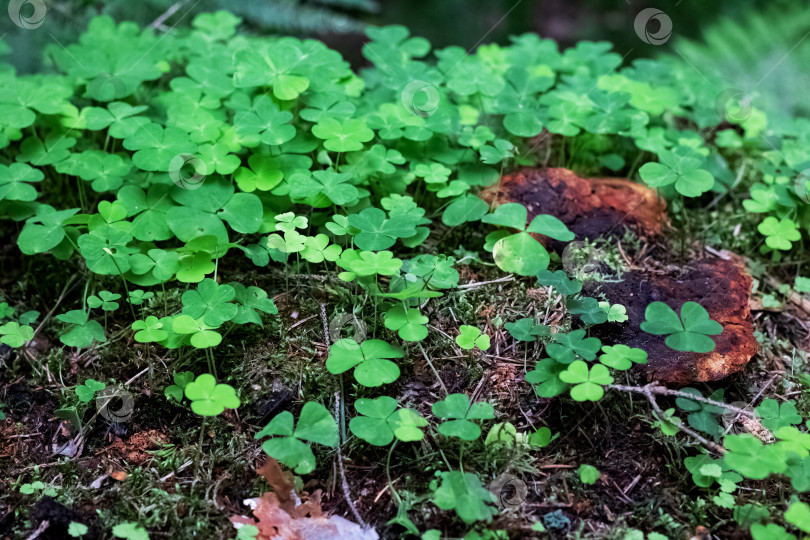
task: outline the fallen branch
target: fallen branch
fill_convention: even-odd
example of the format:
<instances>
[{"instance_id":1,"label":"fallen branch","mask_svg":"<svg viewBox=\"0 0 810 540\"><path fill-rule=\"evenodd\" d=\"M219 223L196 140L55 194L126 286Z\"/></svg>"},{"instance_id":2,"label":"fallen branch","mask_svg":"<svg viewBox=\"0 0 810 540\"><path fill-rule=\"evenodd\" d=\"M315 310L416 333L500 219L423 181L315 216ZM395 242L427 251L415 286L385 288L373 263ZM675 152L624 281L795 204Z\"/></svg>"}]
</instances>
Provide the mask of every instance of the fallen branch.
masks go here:
<instances>
[{"instance_id":1,"label":"fallen branch","mask_svg":"<svg viewBox=\"0 0 810 540\"><path fill-rule=\"evenodd\" d=\"M655 399L655 395L677 395L691 399L696 398L691 394L667 389L659 386L655 382L641 387L636 387L621 385L611 385L610 388L622 391L639 393L645 396L661 421L665 421L668 416L661 408ZM720 455L724 455L727 449L707 439L695 431L681 423L675 423L671 423L684 433L695 439L709 449ZM703 398L701 401L708 402L712 404L732 410L742 411L745 415L749 412L738 408Z\"/></svg>"},{"instance_id":2,"label":"fallen branch","mask_svg":"<svg viewBox=\"0 0 810 540\"><path fill-rule=\"evenodd\" d=\"M612 388L622 391L640 393L645 395L649 392L653 394L680 397L722 408L752 418L757 418L758 416L755 412L744 409L738 407L686 392L669 389L660 385L656 382L652 382L643 387L637 387L621 385L611 385Z\"/></svg>"}]
</instances>

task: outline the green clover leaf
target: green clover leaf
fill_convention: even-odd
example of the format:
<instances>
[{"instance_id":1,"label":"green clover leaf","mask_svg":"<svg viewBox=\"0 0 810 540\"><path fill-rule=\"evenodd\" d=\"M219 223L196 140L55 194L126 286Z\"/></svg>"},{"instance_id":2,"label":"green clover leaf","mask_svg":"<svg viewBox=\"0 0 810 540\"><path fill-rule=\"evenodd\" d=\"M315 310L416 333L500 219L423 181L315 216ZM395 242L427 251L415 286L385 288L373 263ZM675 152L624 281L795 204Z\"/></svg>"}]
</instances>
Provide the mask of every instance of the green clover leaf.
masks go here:
<instances>
[{"instance_id":1,"label":"green clover leaf","mask_svg":"<svg viewBox=\"0 0 810 540\"><path fill-rule=\"evenodd\" d=\"M484 351L490 347L490 340L489 336L476 327L467 325L461 325L459 329L459 334L455 339L456 343L463 349L469 350L477 347L479 350Z\"/></svg>"},{"instance_id":2,"label":"green clover leaf","mask_svg":"<svg viewBox=\"0 0 810 540\"><path fill-rule=\"evenodd\" d=\"M353 417L349 424L352 433L369 443L376 446L387 446L396 438L402 442L420 441L424 436L421 428L427 426L428 422L415 411L411 409L397 409L397 400L388 396L382 396L375 399L360 398L355 403L355 408L362 416Z\"/></svg>"},{"instance_id":3,"label":"green clover leaf","mask_svg":"<svg viewBox=\"0 0 810 540\"><path fill-rule=\"evenodd\" d=\"M801 240L801 235L794 221L788 218L784 218L780 220L772 216L767 216L758 226L759 232L766 236L766 245L772 249L788 251L792 248L792 242Z\"/></svg>"},{"instance_id":4,"label":"green clover leaf","mask_svg":"<svg viewBox=\"0 0 810 540\"><path fill-rule=\"evenodd\" d=\"M384 211L376 208L367 208L357 214L348 215L348 223L361 231L354 238L355 244L363 250L372 251L380 251L393 246L397 238L407 238L416 234L415 221L410 215L398 215L387 218Z\"/></svg>"},{"instance_id":5,"label":"green clover leaf","mask_svg":"<svg viewBox=\"0 0 810 540\"><path fill-rule=\"evenodd\" d=\"M367 340L360 344L351 339L341 339L332 344L326 363L326 367L330 373L339 374L354 368L354 375L357 382L364 386L375 387L395 381L400 376L400 368L389 359L396 359L404 356L404 352L399 348L377 339Z\"/></svg>"},{"instance_id":6,"label":"green clover leaf","mask_svg":"<svg viewBox=\"0 0 810 540\"><path fill-rule=\"evenodd\" d=\"M294 424L294 418L291 412L285 411L277 415L260 431L253 437L257 440L267 436L273 437L262 444L262 448L265 453L289 467L294 468L296 474L307 474L313 471L315 467L315 457L311 449L304 441L308 441L330 447L336 447L339 441L337 425L333 416L323 405L315 402L308 402L303 405L296 427Z\"/></svg>"},{"instance_id":7,"label":"green clover leaf","mask_svg":"<svg viewBox=\"0 0 810 540\"><path fill-rule=\"evenodd\" d=\"M93 320L89 320L89 315L85 312L81 310L73 310L63 314L57 315L56 319L66 323L70 326L60 335L60 341L66 345L79 348L87 348L95 342L105 342L106 338L104 330L100 323Z\"/></svg>"},{"instance_id":8,"label":"green clover leaf","mask_svg":"<svg viewBox=\"0 0 810 540\"><path fill-rule=\"evenodd\" d=\"M537 276L540 284L547 287L554 287L560 295L570 296L580 292L582 288L582 283L575 279L569 279L565 272L561 270L557 270L553 273L546 269L539 272Z\"/></svg>"},{"instance_id":9,"label":"green clover leaf","mask_svg":"<svg viewBox=\"0 0 810 540\"><path fill-rule=\"evenodd\" d=\"M638 348L632 348L622 344L618 344L613 346L603 346L601 349L603 353L599 358L599 362L614 369L623 370L629 369L634 363L643 364L647 364L647 352Z\"/></svg>"},{"instance_id":10,"label":"green clover leaf","mask_svg":"<svg viewBox=\"0 0 810 540\"><path fill-rule=\"evenodd\" d=\"M34 338L34 331L31 326L25 325L21 325L17 322L11 321L0 326L0 342L14 348L22 347L27 342Z\"/></svg>"},{"instance_id":11,"label":"green clover leaf","mask_svg":"<svg viewBox=\"0 0 810 540\"><path fill-rule=\"evenodd\" d=\"M574 360L559 376L562 381L573 385L570 391L573 399L577 401L598 401L605 394L602 386L612 384L614 379L610 375L608 370L603 364L595 364L589 368L587 363L581 360Z\"/></svg>"},{"instance_id":12,"label":"green clover leaf","mask_svg":"<svg viewBox=\"0 0 810 540\"><path fill-rule=\"evenodd\" d=\"M658 155L661 163L645 163L639 170L640 175L647 185L654 188L674 184L677 192L687 197L696 197L711 189L714 185L715 181L711 173L700 168L703 160L693 157L689 157L689 153L682 155L678 153L669 151L661 151Z\"/></svg>"},{"instance_id":13,"label":"green clover leaf","mask_svg":"<svg viewBox=\"0 0 810 540\"><path fill-rule=\"evenodd\" d=\"M201 416L216 416L222 413L226 408L235 409L239 407L240 401L236 394L235 390L232 386L225 384L217 383L215 378L211 375L206 373L198 376L193 382L189 382L185 387L184 391L186 398L191 401L191 408L193 412Z\"/></svg>"},{"instance_id":14,"label":"green clover leaf","mask_svg":"<svg viewBox=\"0 0 810 540\"><path fill-rule=\"evenodd\" d=\"M565 333L557 333L552 336L553 341L547 345L547 351L550 356L559 362L568 365L580 357L586 360L590 361L594 360L601 346L601 342L598 338L592 337L586 337L586 330L580 329Z\"/></svg>"},{"instance_id":15,"label":"green clover leaf","mask_svg":"<svg viewBox=\"0 0 810 540\"><path fill-rule=\"evenodd\" d=\"M274 96L281 100L294 100L310 86L310 80L306 77L301 75L302 60L304 56L302 50L291 41L285 40L279 40L263 46L256 50L255 48L238 50L234 55L234 68L233 83L236 88L250 88L260 86L272 86Z\"/></svg>"},{"instance_id":16,"label":"green clover leaf","mask_svg":"<svg viewBox=\"0 0 810 540\"><path fill-rule=\"evenodd\" d=\"M550 335L550 327L542 324L537 324L533 318L522 318L514 322L505 323L504 326L511 336L519 341L529 342L533 342L539 339Z\"/></svg>"},{"instance_id":17,"label":"green clover leaf","mask_svg":"<svg viewBox=\"0 0 810 540\"><path fill-rule=\"evenodd\" d=\"M87 379L84 384L76 386L74 390L80 402L87 403L91 401L97 392L106 388L106 384L92 379Z\"/></svg>"},{"instance_id":18,"label":"green clover leaf","mask_svg":"<svg viewBox=\"0 0 810 540\"><path fill-rule=\"evenodd\" d=\"M464 440L471 441L477 439L481 434L481 429L473 420L494 419L494 408L489 403L481 402L470 404L469 398L465 393L449 394L444 400L432 404L432 412L437 418L450 419L437 426L440 434L450 437L458 437Z\"/></svg>"},{"instance_id":19,"label":"green clover leaf","mask_svg":"<svg viewBox=\"0 0 810 540\"><path fill-rule=\"evenodd\" d=\"M457 514L464 522L469 524L478 521L491 521L493 515L497 515L497 509L490 505L497 501L496 497L482 486L478 477L471 473L458 471L441 472L441 484L433 493L433 503L443 510L455 510Z\"/></svg>"},{"instance_id":20,"label":"green clover leaf","mask_svg":"<svg viewBox=\"0 0 810 540\"><path fill-rule=\"evenodd\" d=\"M197 289L186 291L182 296L183 307L182 313L196 319L202 319L205 324L212 327L217 327L234 318L238 312L238 306L230 302L236 297L236 291L229 285L221 285L211 278L206 278L198 284Z\"/></svg>"},{"instance_id":21,"label":"green clover leaf","mask_svg":"<svg viewBox=\"0 0 810 540\"><path fill-rule=\"evenodd\" d=\"M118 309L119 305L117 300L121 299L121 295L119 294L108 291L100 291L98 296L92 295L87 298L87 303L90 308L95 309L100 307L104 311L114 311Z\"/></svg>"},{"instance_id":22,"label":"green clover leaf","mask_svg":"<svg viewBox=\"0 0 810 540\"><path fill-rule=\"evenodd\" d=\"M374 137L374 131L369 129L364 121L359 119L350 119L342 121L331 117L325 117L312 127L312 134L319 138L324 140L324 147L328 150L335 152L349 152L362 150L365 142L371 141Z\"/></svg>"},{"instance_id":23,"label":"green clover leaf","mask_svg":"<svg viewBox=\"0 0 810 540\"><path fill-rule=\"evenodd\" d=\"M169 335L167 331L163 329L163 325L157 317L153 316L149 316L144 320L138 320L133 322L131 326L133 330L137 331L133 338L140 343L155 342L159 342L165 340Z\"/></svg>"},{"instance_id":24,"label":"green clover leaf","mask_svg":"<svg viewBox=\"0 0 810 540\"><path fill-rule=\"evenodd\" d=\"M552 358L545 358L537 362L535 369L526 373L525 380L531 384L536 385L535 390L538 396L546 398L554 397L561 394L567 390L569 385L560 379L560 375L566 368L566 364L559 362Z\"/></svg>"},{"instance_id":25,"label":"green clover leaf","mask_svg":"<svg viewBox=\"0 0 810 540\"><path fill-rule=\"evenodd\" d=\"M764 399L761 405L755 409L760 416L762 425L773 432L782 427L794 424L800 424L802 421L802 417L799 413L793 401L787 401L780 404L775 399Z\"/></svg>"},{"instance_id":26,"label":"green clover leaf","mask_svg":"<svg viewBox=\"0 0 810 540\"><path fill-rule=\"evenodd\" d=\"M683 304L681 308L680 319L672 308L662 302L654 302L648 305L645 311L645 321L641 323L641 330L654 335L669 335L666 339L666 345L675 350L705 353L713 351L716 343L708 336L720 334L723 330L722 325L711 319L707 311L699 303L689 301Z\"/></svg>"},{"instance_id":27,"label":"green clover leaf","mask_svg":"<svg viewBox=\"0 0 810 540\"><path fill-rule=\"evenodd\" d=\"M391 330L397 331L399 337L405 341L421 341L429 334L426 325L428 322L428 318L422 315L418 308L406 308L401 305L396 305L386 313L384 321L385 327Z\"/></svg>"},{"instance_id":28,"label":"green clover leaf","mask_svg":"<svg viewBox=\"0 0 810 540\"><path fill-rule=\"evenodd\" d=\"M44 174L39 170L32 167L25 163L13 163L9 166L0 164L0 200L33 201L37 199L38 194L35 188L28 183L33 182L39 182L44 178Z\"/></svg>"}]
</instances>

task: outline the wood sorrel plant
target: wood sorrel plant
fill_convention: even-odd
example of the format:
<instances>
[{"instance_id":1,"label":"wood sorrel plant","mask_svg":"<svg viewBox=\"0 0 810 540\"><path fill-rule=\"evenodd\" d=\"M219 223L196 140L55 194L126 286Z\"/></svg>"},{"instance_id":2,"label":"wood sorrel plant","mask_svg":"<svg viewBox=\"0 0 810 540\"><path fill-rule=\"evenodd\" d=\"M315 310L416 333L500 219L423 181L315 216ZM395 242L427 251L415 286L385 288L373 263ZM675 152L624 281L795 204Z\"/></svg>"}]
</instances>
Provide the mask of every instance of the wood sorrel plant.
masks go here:
<instances>
[{"instance_id":1,"label":"wood sorrel plant","mask_svg":"<svg viewBox=\"0 0 810 540\"><path fill-rule=\"evenodd\" d=\"M436 365L441 347L453 350L453 358L498 360L492 323L483 328L468 305L459 317L444 303L453 330L436 327L436 299L450 296L465 305L464 292L481 284L460 282L459 268L474 261L515 275L564 299L557 323L526 312L503 325L511 337L524 343L525 379L540 397L599 402L610 389L644 394L659 426L667 436L682 432L703 446L683 464L718 507L729 508L743 478L786 477L794 494L809 491L810 437L794 404L765 401L756 409L775 441L721 432L717 418L724 410L746 415L714 395L615 384L620 372L647 361L646 351L590 336L592 325L625 323L624 310L582 294L582 284L558 269L538 235L569 243L575 236L561 220L510 202L493 208L478 194L498 183L501 174L527 164L581 164L584 173L604 174L604 162L684 205L705 193L719 196L738 187L735 171L753 162L755 171L740 181L750 194L744 209L763 218L748 228L763 235L763 251L775 260L782 251L802 254L810 223L805 194L789 187L810 158L810 130L803 124L767 127L762 112L736 121L717 118L712 105L723 87L658 61L627 66L605 45L586 44L561 52L554 42L531 35L514 37L510 45L483 47L469 54L456 46L436 50L401 26L368 29L363 53L371 66L356 73L339 54L316 40L238 34L238 17L222 12L197 16L189 27L164 35L104 16L95 18L77 42L49 49L50 72L24 76L0 61L0 215L20 230L15 242L24 256L49 254L86 277L84 297L58 314L61 344L74 349L103 349L125 334L147 350L177 356L166 395L203 417L199 453L207 418L240 406L236 388L216 382L219 355L236 325L260 326L279 311L265 288L226 280L223 259L283 273L284 293L319 271L325 298L339 298L368 321L370 339L331 339L323 366L312 360L305 368L335 376L336 412L314 399L277 414L255 436L266 453L302 475L315 472L319 461L310 442L326 448L342 470L343 456L360 445L388 446L387 471L397 444L402 456L423 439L442 469L420 497L470 523L492 521L494 497L481 485L489 459L463 460L489 451L480 430L501 413L490 403L448 390ZM685 302L678 313L661 302L649 305L642 328L677 350L707 353L722 328L695 302ZM778 514L749 525L755 540L792 537L785 527L810 533L810 507L797 499ZM443 397L419 404L397 393L402 372L425 360ZM34 317L10 315L4 306L1 343L23 350L35 338ZM98 321L117 310L120 300L130 304L132 319L118 334ZM407 512L415 497L400 497L388 475L398 512L394 522L417 534ZM511 440L551 444L551 432L516 433ZM657 404L660 395L675 396L687 422ZM200 350L210 371L195 378L186 367ZM77 389L78 400L91 399L98 383L88 381ZM598 482L598 470L580 468L582 482ZM543 133L548 143L539 149L535 138ZM417 101L416 87L430 99Z\"/></svg>"}]
</instances>

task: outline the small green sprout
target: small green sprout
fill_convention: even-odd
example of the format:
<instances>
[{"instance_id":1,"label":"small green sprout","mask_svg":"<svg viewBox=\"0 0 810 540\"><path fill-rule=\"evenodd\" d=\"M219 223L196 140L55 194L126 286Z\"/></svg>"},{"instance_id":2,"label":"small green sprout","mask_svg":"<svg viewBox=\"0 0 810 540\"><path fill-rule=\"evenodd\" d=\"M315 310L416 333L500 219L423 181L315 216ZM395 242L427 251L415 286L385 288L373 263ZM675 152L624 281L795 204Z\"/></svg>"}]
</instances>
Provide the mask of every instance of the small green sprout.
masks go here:
<instances>
[{"instance_id":1,"label":"small green sprout","mask_svg":"<svg viewBox=\"0 0 810 540\"><path fill-rule=\"evenodd\" d=\"M98 296L92 295L87 298L87 305L93 309L100 308L104 311L114 311L118 309L119 305L117 300L121 299L121 295L107 291L100 291Z\"/></svg>"},{"instance_id":2,"label":"small green sprout","mask_svg":"<svg viewBox=\"0 0 810 540\"><path fill-rule=\"evenodd\" d=\"M75 391L76 395L82 403L88 403L94 398L96 393L106 388L106 384L92 379L87 379L84 384L76 386Z\"/></svg>"},{"instance_id":3,"label":"small green sprout","mask_svg":"<svg viewBox=\"0 0 810 540\"><path fill-rule=\"evenodd\" d=\"M586 464L582 464L577 470L580 480L585 484L593 484L600 478L600 474L596 467Z\"/></svg>"},{"instance_id":4,"label":"small green sprout","mask_svg":"<svg viewBox=\"0 0 810 540\"><path fill-rule=\"evenodd\" d=\"M456 343L463 349L470 350L476 348L482 351L486 351L490 346L490 340L489 336L476 327L467 325L461 325L459 329L460 333L455 339Z\"/></svg>"}]
</instances>

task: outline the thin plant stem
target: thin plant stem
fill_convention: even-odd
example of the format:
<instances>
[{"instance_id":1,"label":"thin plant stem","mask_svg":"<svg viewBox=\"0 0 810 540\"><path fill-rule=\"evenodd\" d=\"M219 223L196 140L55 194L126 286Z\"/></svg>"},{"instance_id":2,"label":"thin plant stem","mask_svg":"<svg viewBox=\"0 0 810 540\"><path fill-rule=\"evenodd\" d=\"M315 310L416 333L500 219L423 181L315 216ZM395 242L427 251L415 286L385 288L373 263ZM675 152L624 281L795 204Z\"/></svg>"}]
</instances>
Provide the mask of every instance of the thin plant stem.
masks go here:
<instances>
[{"instance_id":1,"label":"thin plant stem","mask_svg":"<svg viewBox=\"0 0 810 540\"><path fill-rule=\"evenodd\" d=\"M424 358L432 370L445 394L446 395L450 395L438 372L426 353L421 343L418 343L418 346Z\"/></svg>"}]
</instances>

